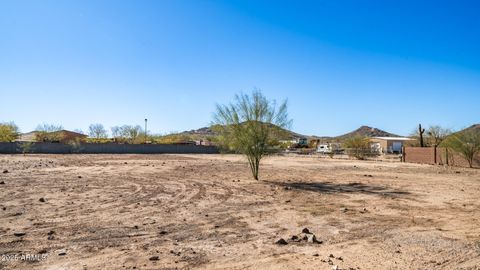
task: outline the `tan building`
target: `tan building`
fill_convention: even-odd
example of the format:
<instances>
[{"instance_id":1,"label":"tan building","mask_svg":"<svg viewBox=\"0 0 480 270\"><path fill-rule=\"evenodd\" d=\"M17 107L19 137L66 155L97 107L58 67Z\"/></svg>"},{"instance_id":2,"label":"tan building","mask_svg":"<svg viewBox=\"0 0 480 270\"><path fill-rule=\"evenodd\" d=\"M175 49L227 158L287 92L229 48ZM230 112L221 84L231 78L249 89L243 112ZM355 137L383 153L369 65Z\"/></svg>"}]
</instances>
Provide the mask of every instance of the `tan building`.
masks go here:
<instances>
[{"instance_id":1,"label":"tan building","mask_svg":"<svg viewBox=\"0 0 480 270\"><path fill-rule=\"evenodd\" d=\"M372 148L376 149L378 152L386 154L387 153L395 153L397 154L402 153L402 149L405 142L413 140L413 139L405 137L374 137L370 139L370 140Z\"/></svg>"}]
</instances>

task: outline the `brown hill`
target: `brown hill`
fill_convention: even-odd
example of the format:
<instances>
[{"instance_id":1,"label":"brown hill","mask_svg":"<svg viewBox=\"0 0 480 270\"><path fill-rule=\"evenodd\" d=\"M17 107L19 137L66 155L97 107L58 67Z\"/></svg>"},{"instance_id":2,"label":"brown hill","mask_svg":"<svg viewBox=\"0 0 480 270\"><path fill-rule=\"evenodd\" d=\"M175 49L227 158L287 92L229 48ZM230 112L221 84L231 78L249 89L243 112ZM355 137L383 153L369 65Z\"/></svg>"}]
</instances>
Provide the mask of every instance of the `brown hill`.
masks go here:
<instances>
[{"instance_id":1,"label":"brown hill","mask_svg":"<svg viewBox=\"0 0 480 270\"><path fill-rule=\"evenodd\" d=\"M178 134L182 135L190 135L207 136L214 136L219 135L209 127L202 127L204 128L195 129L197 130L184 131Z\"/></svg>"},{"instance_id":2,"label":"brown hill","mask_svg":"<svg viewBox=\"0 0 480 270\"><path fill-rule=\"evenodd\" d=\"M202 127L204 128L196 129L197 130L184 131L180 133L178 133L178 135L195 137L196 138L200 138L205 140L209 137L214 137L218 135L220 135L211 127ZM278 139L287 140L285 139L304 138L312 138L315 136L308 136L297 133L294 132L289 130L277 127L279 131L277 133L279 137Z\"/></svg>"},{"instance_id":3,"label":"brown hill","mask_svg":"<svg viewBox=\"0 0 480 270\"><path fill-rule=\"evenodd\" d=\"M456 134L458 134L466 132L471 132L471 131L475 132L480 133L480 124L475 124L471 126L462 130L455 132L448 136L447 137L447 138Z\"/></svg>"},{"instance_id":4,"label":"brown hill","mask_svg":"<svg viewBox=\"0 0 480 270\"><path fill-rule=\"evenodd\" d=\"M368 137L399 137L399 135L394 134L375 128L367 126L363 126L347 134L335 137L321 136L313 136L304 135L285 129L280 129L282 134L280 139L308 138L310 140L314 139L318 139L324 141L334 140L335 141L342 141L348 138L357 136ZM197 138L207 139L207 137L214 137L218 135L211 127L204 127L199 129L181 132L179 135L196 137Z\"/></svg>"},{"instance_id":5,"label":"brown hill","mask_svg":"<svg viewBox=\"0 0 480 270\"><path fill-rule=\"evenodd\" d=\"M366 137L401 137L398 135L394 134L375 128L367 126L361 126L361 127L353 131L333 138L337 140L342 140L353 137L357 136Z\"/></svg>"},{"instance_id":6,"label":"brown hill","mask_svg":"<svg viewBox=\"0 0 480 270\"><path fill-rule=\"evenodd\" d=\"M480 132L480 124L475 124L461 131L458 132L468 131L471 131Z\"/></svg>"}]
</instances>

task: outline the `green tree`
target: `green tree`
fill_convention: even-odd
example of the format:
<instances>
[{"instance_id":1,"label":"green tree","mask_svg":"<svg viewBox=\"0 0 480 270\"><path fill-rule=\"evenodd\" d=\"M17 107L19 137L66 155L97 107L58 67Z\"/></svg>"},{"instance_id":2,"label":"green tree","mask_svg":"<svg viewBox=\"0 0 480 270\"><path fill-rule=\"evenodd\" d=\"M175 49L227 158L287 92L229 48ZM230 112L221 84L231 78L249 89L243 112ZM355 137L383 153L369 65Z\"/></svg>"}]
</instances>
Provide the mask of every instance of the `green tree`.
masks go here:
<instances>
[{"instance_id":1,"label":"green tree","mask_svg":"<svg viewBox=\"0 0 480 270\"><path fill-rule=\"evenodd\" d=\"M15 140L19 137L19 129L17 125L13 122L8 122L10 123L0 123L0 142L11 142Z\"/></svg>"},{"instance_id":2,"label":"green tree","mask_svg":"<svg viewBox=\"0 0 480 270\"><path fill-rule=\"evenodd\" d=\"M472 129L470 130L466 130L453 134L445 139L442 145L447 147L458 153L464 157L467 161L469 163L469 167L472 168L473 166L473 162L477 155L480 151L480 131Z\"/></svg>"},{"instance_id":3,"label":"green tree","mask_svg":"<svg viewBox=\"0 0 480 270\"><path fill-rule=\"evenodd\" d=\"M350 157L354 157L360 160L362 160L370 156L374 156L378 154L371 147L369 138L360 136L357 136L349 138L344 142L344 149L345 147L347 153Z\"/></svg>"},{"instance_id":4,"label":"green tree","mask_svg":"<svg viewBox=\"0 0 480 270\"><path fill-rule=\"evenodd\" d=\"M270 101L258 90L254 90L250 96L245 94L236 95L233 103L226 105L217 105L214 117L215 130L219 132L222 139L220 143L238 153L244 154L246 156L254 179L258 180L260 161L268 152L275 135L282 128L286 128L290 126L291 122L288 118L287 107L287 101L284 101L278 108L275 101Z\"/></svg>"}]
</instances>

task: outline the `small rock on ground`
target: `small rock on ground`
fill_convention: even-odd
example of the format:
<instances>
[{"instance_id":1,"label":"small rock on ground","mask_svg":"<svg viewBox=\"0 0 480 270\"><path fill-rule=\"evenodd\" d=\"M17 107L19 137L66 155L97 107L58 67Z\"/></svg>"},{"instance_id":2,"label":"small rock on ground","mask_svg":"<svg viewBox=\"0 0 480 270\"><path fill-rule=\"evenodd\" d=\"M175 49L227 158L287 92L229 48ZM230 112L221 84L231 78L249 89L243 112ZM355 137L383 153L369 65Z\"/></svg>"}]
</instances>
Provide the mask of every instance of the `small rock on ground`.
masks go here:
<instances>
[{"instance_id":1,"label":"small rock on ground","mask_svg":"<svg viewBox=\"0 0 480 270\"><path fill-rule=\"evenodd\" d=\"M278 245L287 245L288 243L282 238L281 238L275 243Z\"/></svg>"},{"instance_id":2,"label":"small rock on ground","mask_svg":"<svg viewBox=\"0 0 480 270\"><path fill-rule=\"evenodd\" d=\"M304 228L302 231L302 233L310 234L310 232L308 228Z\"/></svg>"}]
</instances>

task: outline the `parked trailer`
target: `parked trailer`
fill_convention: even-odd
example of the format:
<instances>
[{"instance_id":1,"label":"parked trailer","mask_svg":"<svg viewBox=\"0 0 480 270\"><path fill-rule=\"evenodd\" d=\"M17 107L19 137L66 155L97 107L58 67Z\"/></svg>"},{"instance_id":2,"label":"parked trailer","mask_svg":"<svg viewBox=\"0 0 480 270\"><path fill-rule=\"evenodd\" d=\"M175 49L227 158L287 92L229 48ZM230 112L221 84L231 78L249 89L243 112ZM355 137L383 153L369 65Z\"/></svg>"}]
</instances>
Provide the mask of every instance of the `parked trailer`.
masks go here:
<instances>
[{"instance_id":1,"label":"parked trailer","mask_svg":"<svg viewBox=\"0 0 480 270\"><path fill-rule=\"evenodd\" d=\"M329 144L319 144L317 147L317 148L316 152L319 153L325 154L330 153L332 153L332 150Z\"/></svg>"}]
</instances>

